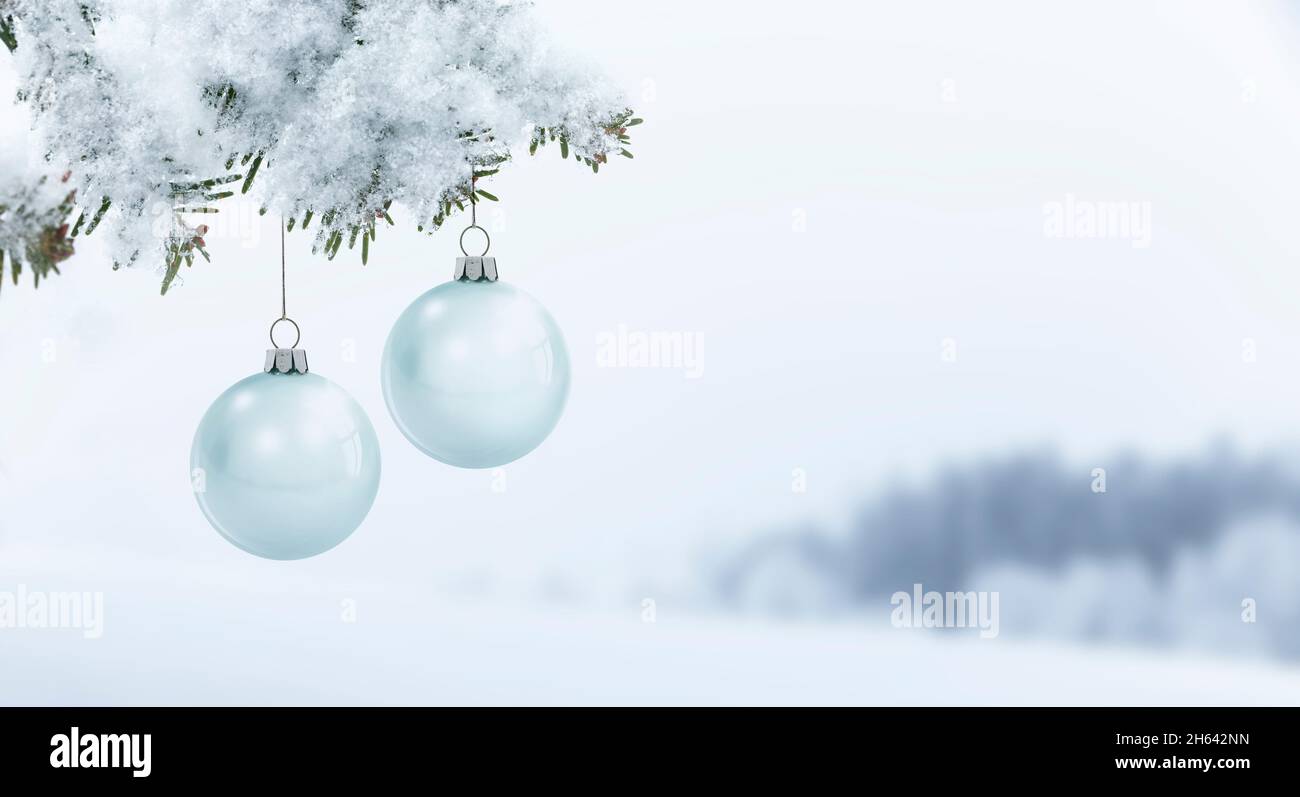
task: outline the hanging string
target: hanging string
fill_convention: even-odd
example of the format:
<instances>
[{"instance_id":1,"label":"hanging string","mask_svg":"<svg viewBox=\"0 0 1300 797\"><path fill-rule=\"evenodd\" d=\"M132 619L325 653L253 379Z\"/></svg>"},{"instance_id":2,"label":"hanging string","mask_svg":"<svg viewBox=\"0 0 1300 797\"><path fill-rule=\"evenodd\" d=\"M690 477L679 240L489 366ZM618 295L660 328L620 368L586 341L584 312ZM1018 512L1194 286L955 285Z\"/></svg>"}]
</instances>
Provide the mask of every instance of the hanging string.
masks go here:
<instances>
[{"instance_id":1,"label":"hanging string","mask_svg":"<svg viewBox=\"0 0 1300 797\"><path fill-rule=\"evenodd\" d=\"M281 253L282 279L281 283L282 293L282 312L281 319L287 319L286 286L286 276L285 264L286 260L285 251L285 222L282 215L281 222Z\"/></svg>"},{"instance_id":2,"label":"hanging string","mask_svg":"<svg viewBox=\"0 0 1300 797\"><path fill-rule=\"evenodd\" d=\"M471 224L461 231L459 243L462 252L466 257L471 256L465 249L464 239L469 230L477 229L483 234L485 242L484 251L477 256L485 256L490 249L491 243L490 236L486 230L477 224L476 173L472 159L469 163L471 172L469 198L471 217Z\"/></svg>"},{"instance_id":3,"label":"hanging string","mask_svg":"<svg viewBox=\"0 0 1300 797\"><path fill-rule=\"evenodd\" d=\"M281 316L271 324L270 337L273 348L279 349L286 348L277 343L275 337L276 326L283 322L287 322L294 328L295 338L293 344L287 348L297 348L301 340L301 331L296 321L287 317L287 291L286 268L286 245L285 241L286 229L285 221L282 215L280 237L281 241Z\"/></svg>"}]
</instances>

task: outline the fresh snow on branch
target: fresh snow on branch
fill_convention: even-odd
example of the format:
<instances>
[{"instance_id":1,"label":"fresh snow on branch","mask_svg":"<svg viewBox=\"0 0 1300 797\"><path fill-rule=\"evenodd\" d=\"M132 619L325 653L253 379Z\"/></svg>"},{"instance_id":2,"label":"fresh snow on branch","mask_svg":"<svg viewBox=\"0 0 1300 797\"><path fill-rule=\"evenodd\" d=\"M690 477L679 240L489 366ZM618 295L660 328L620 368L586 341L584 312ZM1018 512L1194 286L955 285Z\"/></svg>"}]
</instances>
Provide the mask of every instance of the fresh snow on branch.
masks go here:
<instances>
[{"instance_id":1,"label":"fresh snow on branch","mask_svg":"<svg viewBox=\"0 0 1300 797\"><path fill-rule=\"evenodd\" d=\"M30 105L39 147L54 169L66 168L83 206L80 222L88 226L104 198L111 201L101 229L112 232L108 251L120 263L166 258L169 273L203 252L199 211L212 212L224 197L246 193L268 210L314 228L317 245L332 257L342 241L368 243L391 202L400 203L428 228L437 228L452 210L485 197L470 182L470 167L491 174L513 151L551 141L593 170L627 146L626 126L636 123L613 84L596 69L550 46L528 3L493 0L244 0L0 0L0 15L12 15L21 98Z\"/></svg>"},{"instance_id":2,"label":"fresh snow on branch","mask_svg":"<svg viewBox=\"0 0 1300 797\"><path fill-rule=\"evenodd\" d=\"M58 272L58 264L73 253L65 221L73 206L73 197L65 175L51 170L38 159L31 157L24 137L13 135L13 130L0 130L0 290L7 279L16 284L25 272L30 272L36 284L51 272Z\"/></svg>"}]
</instances>

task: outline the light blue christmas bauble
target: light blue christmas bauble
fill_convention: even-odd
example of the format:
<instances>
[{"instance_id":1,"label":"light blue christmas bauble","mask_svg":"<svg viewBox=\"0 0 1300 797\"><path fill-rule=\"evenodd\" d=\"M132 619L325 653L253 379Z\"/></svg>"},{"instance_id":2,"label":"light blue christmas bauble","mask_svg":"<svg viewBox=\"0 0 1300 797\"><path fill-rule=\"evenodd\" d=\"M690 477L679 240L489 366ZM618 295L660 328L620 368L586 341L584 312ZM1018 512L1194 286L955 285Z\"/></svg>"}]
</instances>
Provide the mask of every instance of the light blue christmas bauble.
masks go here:
<instances>
[{"instance_id":1,"label":"light blue christmas bauble","mask_svg":"<svg viewBox=\"0 0 1300 797\"><path fill-rule=\"evenodd\" d=\"M365 412L344 389L313 373L258 373L235 384L217 398L202 419L194 439L191 456L192 477L198 501L209 522L230 542L248 552L267 559L290 560L314 556L337 546L361 524L376 497L380 476L380 453L375 431Z\"/></svg>"},{"instance_id":2,"label":"light blue christmas bauble","mask_svg":"<svg viewBox=\"0 0 1300 797\"><path fill-rule=\"evenodd\" d=\"M388 338L382 361L382 387L388 409L400 430L420 450L443 463L466 468L488 468L503 465L529 453L551 433L562 415L569 388L570 364L562 333L546 309L528 294L501 281L452 281L440 285L420 296L399 316Z\"/></svg>"}]
</instances>

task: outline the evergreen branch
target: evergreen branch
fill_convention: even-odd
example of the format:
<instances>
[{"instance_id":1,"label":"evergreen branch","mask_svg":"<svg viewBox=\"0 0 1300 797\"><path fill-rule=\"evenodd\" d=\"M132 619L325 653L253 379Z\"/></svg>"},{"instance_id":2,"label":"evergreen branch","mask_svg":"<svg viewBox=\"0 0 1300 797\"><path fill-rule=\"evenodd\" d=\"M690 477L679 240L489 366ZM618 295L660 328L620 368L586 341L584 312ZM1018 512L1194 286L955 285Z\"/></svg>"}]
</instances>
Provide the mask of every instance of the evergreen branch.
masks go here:
<instances>
[{"instance_id":1,"label":"evergreen branch","mask_svg":"<svg viewBox=\"0 0 1300 797\"><path fill-rule=\"evenodd\" d=\"M0 40L12 54L17 48L17 42L14 30L14 23L12 15L0 16Z\"/></svg>"},{"instance_id":2,"label":"evergreen branch","mask_svg":"<svg viewBox=\"0 0 1300 797\"><path fill-rule=\"evenodd\" d=\"M224 200L249 195L262 169L284 169L285 179L270 178L264 207L288 207L286 231L312 229L314 250L333 260L346 240L367 266L380 218L394 225L389 209L394 198L417 211L416 230L432 235L457 213L500 198L476 182L496 175L520 137L514 129L495 136L491 126L543 107L548 120L527 138L530 154L553 142L563 158L598 173L612 155L633 158L628 130L643 122L628 109L611 113L613 89L556 65L533 63L527 43L534 31L524 3L468 0L427 4L429 19L447 24L419 27L386 25L384 5L350 0L341 19L346 46L308 44L278 60L279 67L253 73L233 68L197 73L194 89L211 112L189 140L156 136L174 143L175 151L147 153L117 145L119 124L154 133L151 125L172 120L131 85L138 77L99 57L99 5L91 0L49 0L48 4L0 0L0 39L13 52L17 26L31 54L18 93L33 109L33 122L51 142L48 159L95 163L94 191L104 195L98 207L68 208L72 223L54 225L38 247L57 254L78 236L95 232L112 206L110 256L128 264L160 255L164 295L199 256L210 263L201 230L186 218L219 212ZM482 69L482 45L473 38L481 23L489 21L516 34L494 57L521 70L482 104L450 82L448 94L424 102L428 124L413 128L383 109L403 95L402 80L439 80L438 70ZM302 64L337 64L379 48L396 53L412 70L397 70L361 114L338 106L337 85L320 83ZM220 17L200 8L193 32L170 30L173 45L201 53ZM57 271L53 258L38 271L26 248L0 238L7 250L0 266L12 275L26 266L37 280ZM144 209L170 199L173 227L159 247ZM444 40L451 54L446 63L428 64L426 35ZM455 159L446 158L446 144L463 147L471 167L463 179L455 178ZM144 31L152 30L149 15L125 5L117 10ZM83 98L99 96L114 104L114 114L95 114ZM224 157L225 175L206 178L195 165L210 163ZM481 121L448 119L443 110L470 107ZM258 13L273 20L277 5L268 1ZM285 185L304 196L283 196ZM338 125L320 125L321 118L337 119ZM323 207L318 197L328 194L331 207Z\"/></svg>"},{"instance_id":3,"label":"evergreen branch","mask_svg":"<svg viewBox=\"0 0 1300 797\"><path fill-rule=\"evenodd\" d=\"M60 272L58 265L74 253L68 220L75 207L75 192L55 193L52 198L48 177L40 177L33 185L20 187L14 195L0 197L0 285L4 280L6 265L12 281L16 286L25 266L32 273L34 287L39 287L40 281ZM70 175L65 173L60 181L66 184Z\"/></svg>"}]
</instances>

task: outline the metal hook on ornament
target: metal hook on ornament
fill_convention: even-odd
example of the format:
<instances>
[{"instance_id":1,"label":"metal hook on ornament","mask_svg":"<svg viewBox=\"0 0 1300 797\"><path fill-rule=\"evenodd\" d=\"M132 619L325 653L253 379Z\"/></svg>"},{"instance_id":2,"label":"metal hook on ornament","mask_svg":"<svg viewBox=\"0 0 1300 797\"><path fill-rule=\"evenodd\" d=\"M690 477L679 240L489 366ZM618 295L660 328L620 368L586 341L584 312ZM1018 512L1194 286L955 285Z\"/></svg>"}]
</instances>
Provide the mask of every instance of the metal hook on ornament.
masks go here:
<instances>
[{"instance_id":1,"label":"metal hook on ornament","mask_svg":"<svg viewBox=\"0 0 1300 797\"><path fill-rule=\"evenodd\" d=\"M490 249L491 242L488 232L482 227L474 223L460 232L459 245L462 252L465 257L484 257ZM465 234L474 229L476 229L483 233L485 240L485 245L483 251L478 255L470 255L465 248Z\"/></svg>"},{"instance_id":2,"label":"metal hook on ornament","mask_svg":"<svg viewBox=\"0 0 1300 797\"><path fill-rule=\"evenodd\" d=\"M301 338L301 331L299 326L293 319L286 317L281 317L273 322L269 331L269 335L273 348L280 349L292 349L297 348ZM293 326L295 333L295 339L292 345L288 346L279 345L276 341L275 336L275 331L278 325L283 322L287 322Z\"/></svg>"}]
</instances>

